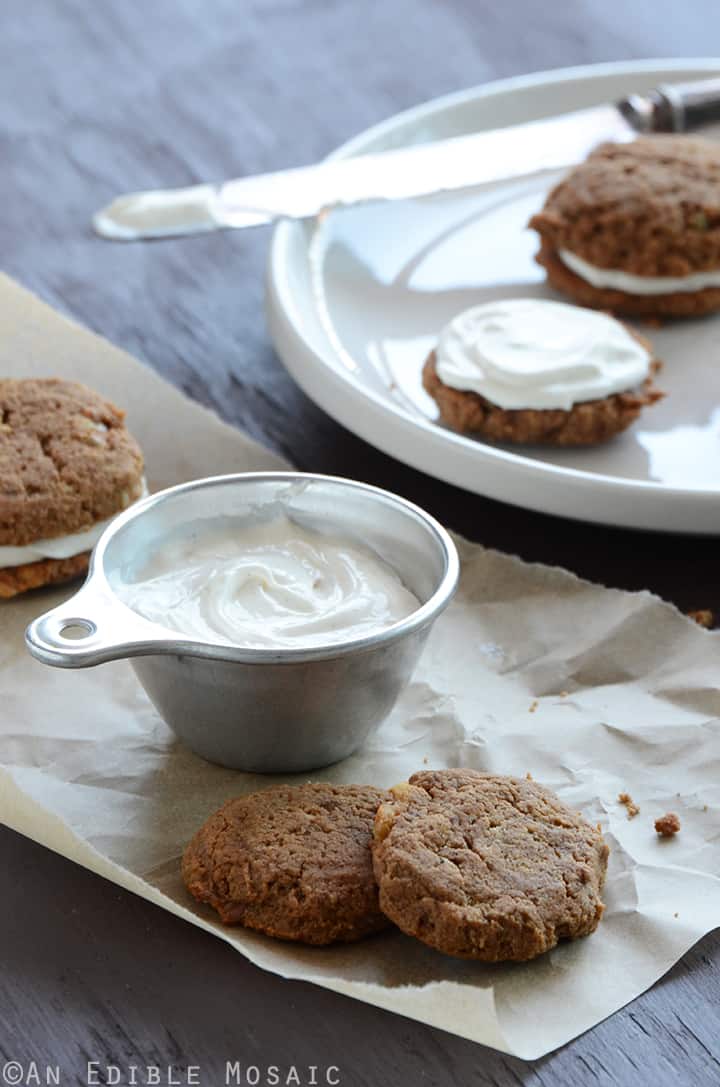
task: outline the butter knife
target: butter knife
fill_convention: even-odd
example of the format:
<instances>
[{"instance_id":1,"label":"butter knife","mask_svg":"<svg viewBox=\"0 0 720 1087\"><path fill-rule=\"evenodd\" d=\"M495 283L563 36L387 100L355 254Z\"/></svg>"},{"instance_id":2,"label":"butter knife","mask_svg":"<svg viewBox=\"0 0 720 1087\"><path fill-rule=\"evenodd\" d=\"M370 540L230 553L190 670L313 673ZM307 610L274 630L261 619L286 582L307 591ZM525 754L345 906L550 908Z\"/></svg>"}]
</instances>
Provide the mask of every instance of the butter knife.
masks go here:
<instances>
[{"instance_id":1,"label":"butter knife","mask_svg":"<svg viewBox=\"0 0 720 1087\"><path fill-rule=\"evenodd\" d=\"M639 133L684 132L720 121L720 77L682 84L663 85L646 95L633 94L619 102L568 113L549 119L345 159L332 159L310 166L179 189L145 191L123 195L95 214L92 224L99 235L114 240L137 240L190 234L223 229L237 229L269 223L281 218L304 219L334 208L375 201L399 200L459 190L566 167L581 161L598 144L604 141L627 142Z\"/></svg>"}]
</instances>

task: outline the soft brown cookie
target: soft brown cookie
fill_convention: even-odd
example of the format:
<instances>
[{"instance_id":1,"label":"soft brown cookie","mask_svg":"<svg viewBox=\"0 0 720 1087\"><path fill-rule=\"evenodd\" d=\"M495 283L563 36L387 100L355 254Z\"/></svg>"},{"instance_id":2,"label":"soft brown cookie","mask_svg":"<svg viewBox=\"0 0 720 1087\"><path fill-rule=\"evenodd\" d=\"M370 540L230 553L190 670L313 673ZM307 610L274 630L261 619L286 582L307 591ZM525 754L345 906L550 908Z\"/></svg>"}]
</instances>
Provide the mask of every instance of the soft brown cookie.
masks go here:
<instances>
[{"instance_id":1,"label":"soft brown cookie","mask_svg":"<svg viewBox=\"0 0 720 1087\"><path fill-rule=\"evenodd\" d=\"M183 878L192 896L216 909L225 924L241 924L274 937L317 945L355 940L386 927L388 923L379 908L370 849L375 811L388 794L371 786L316 784L277 786L229 801L205 823L188 845L182 861Z\"/></svg>"},{"instance_id":2,"label":"soft brown cookie","mask_svg":"<svg viewBox=\"0 0 720 1087\"><path fill-rule=\"evenodd\" d=\"M423 386L438 405L442 422L460 433L474 434L495 442L519 444L548 444L558 446L582 446L599 444L612 438L629 427L638 417L644 407L650 406L664 396L649 377L638 390L619 393L597 400L587 401L576 404L568 411L560 409L529 409L509 410L501 408L475 392L456 389L444 384L436 373L436 352L432 352L425 363L422 376Z\"/></svg>"},{"instance_id":3,"label":"soft brown cookie","mask_svg":"<svg viewBox=\"0 0 720 1087\"><path fill-rule=\"evenodd\" d=\"M663 294L634 294L589 283L563 263L559 251L566 250L595 267L650 277L682 277L701 272L720 272L720 148L716 142L677 135L643 136L628 144L602 144L584 162L573 170L551 191L542 210L531 218L529 225L542 236L537 261L545 267L550 284L583 305L628 315L680 317L702 315L720 308L720 287L709 287L692 292L671 291Z\"/></svg>"},{"instance_id":4,"label":"soft brown cookie","mask_svg":"<svg viewBox=\"0 0 720 1087\"><path fill-rule=\"evenodd\" d=\"M535 260L546 269L548 283L557 290L569 296L573 301L586 307L611 312L617 315L643 318L687 318L704 316L720 309L720 288L714 287L698 291L646 296L631 294L613 289L593 287L564 264L550 244L543 240Z\"/></svg>"},{"instance_id":5,"label":"soft brown cookie","mask_svg":"<svg viewBox=\"0 0 720 1087\"><path fill-rule=\"evenodd\" d=\"M9 599L24 592L45 586L67 582L86 574L89 564L90 552L88 551L67 559L47 559L14 567L0 568L0 599Z\"/></svg>"},{"instance_id":6,"label":"soft brown cookie","mask_svg":"<svg viewBox=\"0 0 720 1087\"><path fill-rule=\"evenodd\" d=\"M392 790L393 799L380 806L375 821L373 855L382 911L406 933L447 954L491 962L530 959L555 946L561 938L573 939L594 932L604 909L600 898L609 852L600 833L545 788L531 780L491 775L467 769L419 772Z\"/></svg>"},{"instance_id":7,"label":"soft brown cookie","mask_svg":"<svg viewBox=\"0 0 720 1087\"><path fill-rule=\"evenodd\" d=\"M57 379L0 379L0 547L20 548L47 539L56 539L82 532L122 511L143 493L143 458L137 443L125 428L123 412L98 394L82 385ZM87 568L87 543L82 553L62 559L43 558L18 565L0 564L0 597L77 576Z\"/></svg>"}]
</instances>

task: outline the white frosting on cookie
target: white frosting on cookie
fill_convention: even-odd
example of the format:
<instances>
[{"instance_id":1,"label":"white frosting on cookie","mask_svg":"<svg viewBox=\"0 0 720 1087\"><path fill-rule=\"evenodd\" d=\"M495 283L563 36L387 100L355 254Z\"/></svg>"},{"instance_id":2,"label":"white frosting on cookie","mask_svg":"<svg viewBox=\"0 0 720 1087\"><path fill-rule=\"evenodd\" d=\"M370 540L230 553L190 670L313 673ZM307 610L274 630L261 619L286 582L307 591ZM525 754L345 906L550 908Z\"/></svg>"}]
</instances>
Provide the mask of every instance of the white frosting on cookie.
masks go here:
<instances>
[{"instance_id":1,"label":"white frosting on cookie","mask_svg":"<svg viewBox=\"0 0 720 1087\"><path fill-rule=\"evenodd\" d=\"M617 269L600 268L589 263L568 250L560 249L558 254L563 263L578 276L595 288L619 290L625 293L648 296L678 293L692 293L713 287L720 287L720 269L690 274L682 277L663 276L659 277L634 275Z\"/></svg>"},{"instance_id":2,"label":"white frosting on cookie","mask_svg":"<svg viewBox=\"0 0 720 1087\"><path fill-rule=\"evenodd\" d=\"M0 568L9 568L48 559L67 559L91 550L95 545L104 531L114 518L109 518L72 534L45 539L40 539L24 546L0 545ZM143 478L142 492L137 501L148 495L146 482Z\"/></svg>"},{"instance_id":3,"label":"white frosting on cookie","mask_svg":"<svg viewBox=\"0 0 720 1087\"><path fill-rule=\"evenodd\" d=\"M436 372L442 383L455 389L477 393L502 409L571 409L575 403L603 398L641 385L650 373L651 355L622 324L606 314L561 303L534 298L496 300L462 312L442 330L436 351Z\"/></svg>"}]
</instances>

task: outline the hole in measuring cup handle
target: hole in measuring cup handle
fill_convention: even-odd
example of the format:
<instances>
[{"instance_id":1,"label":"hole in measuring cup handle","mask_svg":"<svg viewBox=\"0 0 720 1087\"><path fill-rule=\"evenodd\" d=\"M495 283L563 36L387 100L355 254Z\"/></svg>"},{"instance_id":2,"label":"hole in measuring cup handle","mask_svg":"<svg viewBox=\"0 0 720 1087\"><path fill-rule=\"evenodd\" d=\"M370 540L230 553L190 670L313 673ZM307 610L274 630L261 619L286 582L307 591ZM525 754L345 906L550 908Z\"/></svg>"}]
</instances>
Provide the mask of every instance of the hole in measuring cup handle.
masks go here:
<instances>
[{"instance_id":1,"label":"hole in measuring cup handle","mask_svg":"<svg viewBox=\"0 0 720 1087\"><path fill-rule=\"evenodd\" d=\"M97 628L96 624L86 619L73 618L69 618L64 621L60 620L60 627L58 631L58 637L71 641L78 641L83 640L97 633Z\"/></svg>"},{"instance_id":2,"label":"hole in measuring cup handle","mask_svg":"<svg viewBox=\"0 0 720 1087\"><path fill-rule=\"evenodd\" d=\"M100 635L97 622L78 614L77 610L69 610L66 605L35 619L26 629L26 643L32 655L45 663L67 666L74 664L91 663L90 657L105 645Z\"/></svg>"},{"instance_id":3,"label":"hole in measuring cup handle","mask_svg":"<svg viewBox=\"0 0 720 1087\"><path fill-rule=\"evenodd\" d=\"M129 639L127 630L118 631L114 616L113 600L103 584L89 581L76 594L58 607L40 616L28 625L25 635L26 645L32 655L44 664L65 668L93 666L120 657Z\"/></svg>"}]
</instances>

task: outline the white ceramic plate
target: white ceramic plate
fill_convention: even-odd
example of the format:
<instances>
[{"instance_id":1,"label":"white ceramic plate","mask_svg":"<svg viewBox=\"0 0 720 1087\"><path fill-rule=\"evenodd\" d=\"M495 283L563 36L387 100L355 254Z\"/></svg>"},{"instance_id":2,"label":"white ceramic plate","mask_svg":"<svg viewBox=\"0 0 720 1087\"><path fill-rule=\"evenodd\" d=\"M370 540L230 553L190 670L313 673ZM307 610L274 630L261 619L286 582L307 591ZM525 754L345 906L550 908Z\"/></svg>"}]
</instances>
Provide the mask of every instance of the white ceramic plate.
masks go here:
<instances>
[{"instance_id":1,"label":"white ceramic plate","mask_svg":"<svg viewBox=\"0 0 720 1087\"><path fill-rule=\"evenodd\" d=\"M389 454L440 479L519 506L585 520L647 529L701 533L720 533L720 316L647 330L666 366L657 381L669 394L666 400L646 411L635 426L609 444L587 450L523 449L493 446L452 432L437 423L435 405L420 387L421 367L442 325L461 309L498 296L555 296L544 286L542 270L532 260L538 239L524 226L554 179L543 178L500 185L472 193L361 207L334 213L320 223L282 223L272 241L268 280L268 316L273 341L288 370L310 397L343 425ZM420 106L360 135L335 153L344 156L516 123L619 98L629 92L648 90L662 82L699 78L720 71L720 59L621 63L563 70L496 82Z\"/></svg>"}]
</instances>

